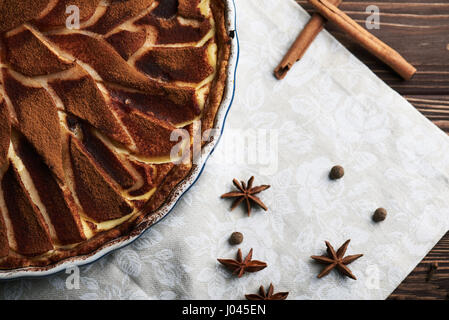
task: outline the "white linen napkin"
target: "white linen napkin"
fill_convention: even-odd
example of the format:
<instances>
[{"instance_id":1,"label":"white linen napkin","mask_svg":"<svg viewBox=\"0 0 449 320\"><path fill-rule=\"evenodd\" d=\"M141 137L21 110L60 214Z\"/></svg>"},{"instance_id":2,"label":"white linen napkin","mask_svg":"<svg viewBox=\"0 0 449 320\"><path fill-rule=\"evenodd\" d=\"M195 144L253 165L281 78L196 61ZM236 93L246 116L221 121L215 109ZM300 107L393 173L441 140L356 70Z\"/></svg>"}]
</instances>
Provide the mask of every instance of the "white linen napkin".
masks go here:
<instances>
[{"instance_id":1,"label":"white linen napkin","mask_svg":"<svg viewBox=\"0 0 449 320\"><path fill-rule=\"evenodd\" d=\"M240 41L240 54L235 101L229 114L223 137L198 182L189 190L171 213L131 245L80 269L79 289L69 274L62 273L41 279L11 281L0 283L0 297L8 299L72 298L77 299L167 299L243 299L245 293L256 293L260 285L267 287L271 281L277 291L290 291L288 299L385 299L435 244L449 228L449 138L377 77L325 31L321 32L302 60L293 67L284 80L278 82L271 73L310 16L292 0L236 0L238 34ZM233 178L247 179L252 175L256 175L255 184L272 184L260 196L269 208L268 212L256 209L249 218L241 207L229 212L231 202L218 198L223 193L231 191ZM347 239L352 239L347 254L364 253L363 257L348 265L359 280L344 278L334 271L322 279L316 278L322 267L311 260L309 256L324 254L324 240L329 240L336 249ZM216 258L234 258L238 247L242 248L244 257L253 248L253 258L267 262L268 267L262 271L236 278L216 262ZM345 176L340 181L330 181L327 176L331 167L340 163L346 170ZM378 224L371 221L372 212L380 206L388 210L388 219ZM230 246L227 241L233 230L245 234L241 246ZM255 145L251 138L259 139L255 154L251 153Z\"/></svg>"}]
</instances>

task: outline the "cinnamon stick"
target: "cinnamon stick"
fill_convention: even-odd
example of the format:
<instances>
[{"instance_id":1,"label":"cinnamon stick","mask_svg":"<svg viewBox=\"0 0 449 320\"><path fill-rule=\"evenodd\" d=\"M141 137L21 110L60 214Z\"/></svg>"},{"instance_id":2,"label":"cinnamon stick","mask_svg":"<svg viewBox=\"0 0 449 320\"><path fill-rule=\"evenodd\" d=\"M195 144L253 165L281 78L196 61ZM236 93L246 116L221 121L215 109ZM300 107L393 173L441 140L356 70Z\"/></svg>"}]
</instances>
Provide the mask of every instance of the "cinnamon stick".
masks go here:
<instances>
[{"instance_id":1,"label":"cinnamon stick","mask_svg":"<svg viewBox=\"0 0 449 320\"><path fill-rule=\"evenodd\" d=\"M323 28L326 22L326 20L318 13L314 13L308 22L298 36L292 45L289 50L280 63L276 68L274 72L275 77L280 80L284 78L295 62L299 61L303 56L313 41ZM330 0L331 3L337 6L343 1L341 0Z\"/></svg>"},{"instance_id":2,"label":"cinnamon stick","mask_svg":"<svg viewBox=\"0 0 449 320\"><path fill-rule=\"evenodd\" d=\"M403 79L408 80L416 73L416 69L408 62L396 51L377 38L362 27L356 22L335 6L330 1L324 0L308 0L323 17L332 22L339 28L346 33L353 39L378 58L388 65L400 75Z\"/></svg>"}]
</instances>

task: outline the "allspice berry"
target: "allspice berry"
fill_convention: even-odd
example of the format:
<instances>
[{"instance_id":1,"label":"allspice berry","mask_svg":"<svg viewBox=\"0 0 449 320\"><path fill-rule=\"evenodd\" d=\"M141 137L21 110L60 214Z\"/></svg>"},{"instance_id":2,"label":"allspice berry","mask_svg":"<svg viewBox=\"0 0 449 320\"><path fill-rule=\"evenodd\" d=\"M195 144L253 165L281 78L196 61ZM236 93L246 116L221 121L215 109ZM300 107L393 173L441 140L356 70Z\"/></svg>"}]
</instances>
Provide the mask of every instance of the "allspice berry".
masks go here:
<instances>
[{"instance_id":1,"label":"allspice berry","mask_svg":"<svg viewBox=\"0 0 449 320\"><path fill-rule=\"evenodd\" d=\"M229 240L230 244L232 245L236 245L242 243L243 239L243 234L239 232L233 232L230 237Z\"/></svg>"},{"instance_id":2,"label":"allspice berry","mask_svg":"<svg viewBox=\"0 0 449 320\"><path fill-rule=\"evenodd\" d=\"M376 222L380 222L386 219L387 213L387 211L383 208L380 208L376 209L373 215L372 219Z\"/></svg>"},{"instance_id":3,"label":"allspice berry","mask_svg":"<svg viewBox=\"0 0 449 320\"><path fill-rule=\"evenodd\" d=\"M329 174L329 178L332 180L336 180L342 178L344 175L344 170L342 166L338 165L337 165L333 167L332 168Z\"/></svg>"}]
</instances>

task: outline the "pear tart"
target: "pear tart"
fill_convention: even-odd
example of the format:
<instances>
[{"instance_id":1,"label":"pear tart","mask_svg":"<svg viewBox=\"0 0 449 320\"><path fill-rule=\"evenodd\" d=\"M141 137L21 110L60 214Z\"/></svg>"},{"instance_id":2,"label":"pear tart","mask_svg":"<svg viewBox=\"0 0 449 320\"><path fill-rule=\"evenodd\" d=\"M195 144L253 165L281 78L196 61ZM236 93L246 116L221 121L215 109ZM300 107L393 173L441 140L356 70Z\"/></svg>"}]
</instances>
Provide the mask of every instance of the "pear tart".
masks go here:
<instances>
[{"instance_id":1,"label":"pear tart","mask_svg":"<svg viewBox=\"0 0 449 320\"><path fill-rule=\"evenodd\" d=\"M106 243L130 232L149 215L154 214L171 196L176 186L186 178L193 166L190 160L176 165L170 158L171 150L179 142L169 139L173 130L183 128L192 134L194 125L199 119L202 131L212 128L224 94L227 67L230 54L230 42L226 29L226 8L222 0L0 0L0 269L10 269L30 266L43 267L67 258L91 253ZM73 25L71 15L79 15L79 24Z\"/></svg>"}]
</instances>

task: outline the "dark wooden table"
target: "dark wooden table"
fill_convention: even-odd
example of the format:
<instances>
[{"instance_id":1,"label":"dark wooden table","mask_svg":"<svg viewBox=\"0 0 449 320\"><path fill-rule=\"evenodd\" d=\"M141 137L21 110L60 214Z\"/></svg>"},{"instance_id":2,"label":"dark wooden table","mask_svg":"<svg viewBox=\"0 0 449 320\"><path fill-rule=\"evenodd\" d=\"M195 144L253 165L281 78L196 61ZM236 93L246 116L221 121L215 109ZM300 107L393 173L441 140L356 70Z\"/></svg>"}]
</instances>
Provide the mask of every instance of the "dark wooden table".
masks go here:
<instances>
[{"instance_id":1,"label":"dark wooden table","mask_svg":"<svg viewBox=\"0 0 449 320\"><path fill-rule=\"evenodd\" d=\"M365 12L368 5L375 5L379 8L380 16L380 28L369 30L373 34L395 49L417 68L417 73L411 81L403 81L392 70L366 51L329 23L326 27L338 40L382 79L405 98L424 115L449 135L449 0L379 0L375 1L365 0L343 0L340 8L364 27L366 18L371 14ZM388 299L449 299L449 231L433 249L393 293ZM433 262L438 262L438 268L435 274L428 280L428 272L430 267ZM310 13L314 10L305 0L296 0L300 5Z\"/></svg>"}]
</instances>

